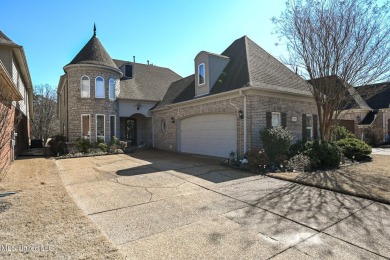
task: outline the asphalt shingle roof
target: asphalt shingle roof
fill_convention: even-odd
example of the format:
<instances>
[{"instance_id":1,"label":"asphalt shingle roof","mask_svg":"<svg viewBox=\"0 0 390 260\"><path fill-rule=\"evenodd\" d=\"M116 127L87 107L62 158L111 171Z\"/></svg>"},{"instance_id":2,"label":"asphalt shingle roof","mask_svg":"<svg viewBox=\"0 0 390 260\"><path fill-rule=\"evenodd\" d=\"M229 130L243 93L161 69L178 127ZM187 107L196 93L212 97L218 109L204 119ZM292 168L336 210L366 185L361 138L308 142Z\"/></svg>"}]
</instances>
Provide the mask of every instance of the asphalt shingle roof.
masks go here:
<instances>
[{"instance_id":1,"label":"asphalt shingle roof","mask_svg":"<svg viewBox=\"0 0 390 260\"><path fill-rule=\"evenodd\" d=\"M250 86L267 89L271 89L290 92L310 95L310 85L303 79L294 73L279 61L260 47L246 36L243 36L232 43L221 55L229 57L229 62L220 77L220 81L217 81L210 91L209 95L220 93L232 90ZM160 108L165 105L187 101L195 98L195 89L194 74L178 82L174 82L169 89L161 102L156 108Z\"/></svg>"},{"instance_id":2,"label":"asphalt shingle roof","mask_svg":"<svg viewBox=\"0 0 390 260\"><path fill-rule=\"evenodd\" d=\"M379 109L390 108L390 82L383 82L385 83L380 83L376 84L363 86L355 88L356 90L366 102L372 109Z\"/></svg>"},{"instance_id":3,"label":"asphalt shingle roof","mask_svg":"<svg viewBox=\"0 0 390 260\"><path fill-rule=\"evenodd\" d=\"M21 47L15 43L9 38L1 31L0 32L0 45L8 45L14 47Z\"/></svg>"},{"instance_id":4,"label":"asphalt shingle roof","mask_svg":"<svg viewBox=\"0 0 390 260\"><path fill-rule=\"evenodd\" d=\"M118 97L120 99L134 99L156 101L161 101L168 89L171 84L172 83L182 78L170 69L156 66L137 63L127 61L119 60L114 59L116 66L120 68L125 64L129 64L133 66L133 78L129 78L123 77L120 83L120 93Z\"/></svg>"},{"instance_id":5,"label":"asphalt shingle roof","mask_svg":"<svg viewBox=\"0 0 390 260\"><path fill-rule=\"evenodd\" d=\"M75 57L68 65L75 64L87 64L100 65L118 69L118 68L99 40L96 36L97 35L93 35L92 37L80 51Z\"/></svg>"}]
</instances>

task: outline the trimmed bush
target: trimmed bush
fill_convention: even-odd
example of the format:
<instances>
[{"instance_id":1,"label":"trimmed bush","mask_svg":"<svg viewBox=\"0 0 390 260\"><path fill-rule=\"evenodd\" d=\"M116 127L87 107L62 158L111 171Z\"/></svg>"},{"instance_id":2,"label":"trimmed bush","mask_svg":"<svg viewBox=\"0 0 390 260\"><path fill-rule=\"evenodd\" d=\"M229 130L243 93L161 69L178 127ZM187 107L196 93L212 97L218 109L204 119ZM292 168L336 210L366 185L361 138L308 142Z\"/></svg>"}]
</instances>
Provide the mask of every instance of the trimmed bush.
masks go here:
<instances>
[{"instance_id":1,"label":"trimmed bush","mask_svg":"<svg viewBox=\"0 0 390 260\"><path fill-rule=\"evenodd\" d=\"M332 140L335 141L336 141L347 138L356 138L356 136L345 128L344 126L337 126L333 131L332 136Z\"/></svg>"},{"instance_id":2,"label":"trimmed bush","mask_svg":"<svg viewBox=\"0 0 390 260\"><path fill-rule=\"evenodd\" d=\"M271 163L280 164L285 159L293 140L291 132L287 131L286 129L280 128L268 128L270 129L265 129L260 132L260 136L262 141L264 150L268 156Z\"/></svg>"},{"instance_id":3,"label":"trimmed bush","mask_svg":"<svg viewBox=\"0 0 390 260\"><path fill-rule=\"evenodd\" d=\"M66 153L67 151L67 147L65 141L66 141L66 137L62 135L54 135L48 143L50 147L50 150L51 154L56 155L58 156Z\"/></svg>"},{"instance_id":4,"label":"trimmed bush","mask_svg":"<svg viewBox=\"0 0 390 260\"><path fill-rule=\"evenodd\" d=\"M369 145L373 147L377 147L383 143L383 129L374 126L374 127L365 128L364 131L364 141Z\"/></svg>"},{"instance_id":5,"label":"trimmed bush","mask_svg":"<svg viewBox=\"0 0 390 260\"><path fill-rule=\"evenodd\" d=\"M89 139L85 139L81 138L83 139L78 139L77 143L76 144L76 145L79 150L79 152L84 153L88 153L91 147L91 145Z\"/></svg>"},{"instance_id":6,"label":"trimmed bush","mask_svg":"<svg viewBox=\"0 0 390 260\"><path fill-rule=\"evenodd\" d=\"M363 141L360 140L355 138L346 138L336 142L336 144L340 147L343 154L348 158L354 160L360 161L366 158L371 152L371 147Z\"/></svg>"},{"instance_id":7,"label":"trimmed bush","mask_svg":"<svg viewBox=\"0 0 390 260\"><path fill-rule=\"evenodd\" d=\"M269 161L269 159L267 155L264 151L265 150L254 149L248 150L245 156L247 158L249 166L253 168L257 168L263 166L268 165Z\"/></svg>"},{"instance_id":8,"label":"trimmed bush","mask_svg":"<svg viewBox=\"0 0 390 260\"><path fill-rule=\"evenodd\" d=\"M302 140L297 140L296 142L289 147L289 151L288 152L289 158L291 158L295 156L295 155L302 154L305 150L305 142L301 141Z\"/></svg>"},{"instance_id":9,"label":"trimmed bush","mask_svg":"<svg viewBox=\"0 0 390 260\"><path fill-rule=\"evenodd\" d=\"M311 161L310 157L307 156L302 154L298 154L289 159L286 166L287 170L292 171L294 170L302 172L306 171L310 171L311 167Z\"/></svg>"},{"instance_id":10,"label":"trimmed bush","mask_svg":"<svg viewBox=\"0 0 390 260\"><path fill-rule=\"evenodd\" d=\"M339 166L341 159L341 153L340 149L336 144L325 141L315 140L313 141L309 141L305 144L305 148L304 155L310 156L311 164L311 169L326 169L335 168Z\"/></svg>"},{"instance_id":11,"label":"trimmed bush","mask_svg":"<svg viewBox=\"0 0 390 260\"><path fill-rule=\"evenodd\" d=\"M98 143L97 146L102 152L107 152L108 148L108 145L105 143Z\"/></svg>"}]
</instances>

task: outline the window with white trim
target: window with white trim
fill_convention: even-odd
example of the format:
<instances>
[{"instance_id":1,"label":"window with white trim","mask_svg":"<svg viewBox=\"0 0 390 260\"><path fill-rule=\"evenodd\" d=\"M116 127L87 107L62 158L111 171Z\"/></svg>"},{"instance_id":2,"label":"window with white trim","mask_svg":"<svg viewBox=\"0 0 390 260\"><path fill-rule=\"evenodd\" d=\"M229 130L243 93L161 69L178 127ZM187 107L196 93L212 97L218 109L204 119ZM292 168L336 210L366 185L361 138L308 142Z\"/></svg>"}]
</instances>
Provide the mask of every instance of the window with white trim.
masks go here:
<instances>
[{"instance_id":1,"label":"window with white trim","mask_svg":"<svg viewBox=\"0 0 390 260\"><path fill-rule=\"evenodd\" d=\"M202 63L198 65L198 85L201 85L205 83L205 65L206 64Z\"/></svg>"},{"instance_id":2,"label":"window with white trim","mask_svg":"<svg viewBox=\"0 0 390 260\"><path fill-rule=\"evenodd\" d=\"M96 141L100 140L99 139L103 140L104 143L105 139L105 116L100 114L97 114L96 117Z\"/></svg>"},{"instance_id":3,"label":"window with white trim","mask_svg":"<svg viewBox=\"0 0 390 260\"><path fill-rule=\"evenodd\" d=\"M90 115L88 114L82 114L81 117L81 135L83 139L90 139Z\"/></svg>"},{"instance_id":4,"label":"window with white trim","mask_svg":"<svg viewBox=\"0 0 390 260\"><path fill-rule=\"evenodd\" d=\"M313 138L313 116L311 115L306 115L306 137L309 138Z\"/></svg>"},{"instance_id":5,"label":"window with white trim","mask_svg":"<svg viewBox=\"0 0 390 260\"><path fill-rule=\"evenodd\" d=\"M104 80L101 76L97 76L99 77L96 77L95 82L95 97L98 98L103 98L105 97L104 84Z\"/></svg>"},{"instance_id":6,"label":"window with white trim","mask_svg":"<svg viewBox=\"0 0 390 260\"><path fill-rule=\"evenodd\" d=\"M114 100L115 98L115 80L111 78L109 81L109 99Z\"/></svg>"},{"instance_id":7,"label":"window with white trim","mask_svg":"<svg viewBox=\"0 0 390 260\"><path fill-rule=\"evenodd\" d=\"M114 137L116 136L116 116L114 115L110 115L110 139L112 142L113 138Z\"/></svg>"},{"instance_id":8,"label":"window with white trim","mask_svg":"<svg viewBox=\"0 0 390 260\"><path fill-rule=\"evenodd\" d=\"M272 126L273 128L277 127L281 127L281 114L278 112L272 112L272 118L271 123L272 121Z\"/></svg>"},{"instance_id":9,"label":"window with white trim","mask_svg":"<svg viewBox=\"0 0 390 260\"><path fill-rule=\"evenodd\" d=\"M89 98L90 96L90 80L88 76L82 76L80 82L81 94L81 98ZM64 96L65 98L65 95Z\"/></svg>"}]
</instances>

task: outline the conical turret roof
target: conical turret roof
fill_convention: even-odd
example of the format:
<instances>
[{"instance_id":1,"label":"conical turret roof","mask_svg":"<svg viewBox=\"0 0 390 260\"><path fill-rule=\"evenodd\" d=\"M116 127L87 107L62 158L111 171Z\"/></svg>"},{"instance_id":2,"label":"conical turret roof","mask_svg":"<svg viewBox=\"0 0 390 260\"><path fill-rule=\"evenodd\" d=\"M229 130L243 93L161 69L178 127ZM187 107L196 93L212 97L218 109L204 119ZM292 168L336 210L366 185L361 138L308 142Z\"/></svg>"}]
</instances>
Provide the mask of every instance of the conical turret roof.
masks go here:
<instances>
[{"instance_id":1,"label":"conical turret roof","mask_svg":"<svg viewBox=\"0 0 390 260\"><path fill-rule=\"evenodd\" d=\"M96 36L96 32L94 28L94 34L90 40L87 43L80 51L75 57L68 65L77 64L89 64L106 66L112 68L118 69L118 68L99 40Z\"/></svg>"}]
</instances>

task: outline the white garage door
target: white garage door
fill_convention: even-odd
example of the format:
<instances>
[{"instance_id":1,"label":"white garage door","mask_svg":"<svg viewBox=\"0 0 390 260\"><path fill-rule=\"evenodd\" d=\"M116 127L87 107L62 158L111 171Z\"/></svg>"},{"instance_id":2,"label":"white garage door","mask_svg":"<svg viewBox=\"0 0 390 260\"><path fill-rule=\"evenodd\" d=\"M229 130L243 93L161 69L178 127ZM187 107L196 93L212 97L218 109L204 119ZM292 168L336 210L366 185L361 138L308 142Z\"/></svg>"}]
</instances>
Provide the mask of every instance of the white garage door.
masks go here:
<instances>
[{"instance_id":1,"label":"white garage door","mask_svg":"<svg viewBox=\"0 0 390 260\"><path fill-rule=\"evenodd\" d=\"M222 157L228 157L230 152L232 151L236 152L237 148L237 134L236 115L226 114L211 114L209 115L204 115L192 117L182 120L180 124L179 143L180 151L190 153Z\"/></svg>"}]
</instances>

